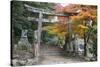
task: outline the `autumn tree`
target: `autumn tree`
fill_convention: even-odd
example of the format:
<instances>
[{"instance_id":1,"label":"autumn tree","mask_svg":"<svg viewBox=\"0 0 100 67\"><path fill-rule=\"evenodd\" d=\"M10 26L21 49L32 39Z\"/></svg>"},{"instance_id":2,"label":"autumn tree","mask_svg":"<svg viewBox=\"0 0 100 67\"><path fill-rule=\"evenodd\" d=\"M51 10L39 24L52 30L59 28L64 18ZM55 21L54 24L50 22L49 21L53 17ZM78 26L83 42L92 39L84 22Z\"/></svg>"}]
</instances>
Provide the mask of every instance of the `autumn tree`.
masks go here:
<instances>
[{"instance_id":1,"label":"autumn tree","mask_svg":"<svg viewBox=\"0 0 100 67\"><path fill-rule=\"evenodd\" d=\"M70 13L68 14L73 13L79 13L76 15L74 15L70 17L71 23L72 21L71 26L71 30L73 31L73 35L76 34L78 34L80 38L83 38L84 40L84 44L85 42L84 47L84 51L85 51L84 55L86 56L86 47L88 42L90 38L90 31L91 33L90 29L95 25L97 25L97 15L96 6L86 5L71 4L70 5L63 7L60 6L62 5L58 5L58 8L56 5L56 10L59 10L55 12L61 13L65 13L63 14ZM59 37L63 37L65 41L65 46L66 44L66 43L69 39L69 34L70 36L68 29L68 24L69 20L68 22L68 17L58 17L60 22L55 24L51 26L47 26L49 27L45 29L48 29L50 33L54 33L55 34ZM63 9L61 10L58 9Z\"/></svg>"},{"instance_id":2,"label":"autumn tree","mask_svg":"<svg viewBox=\"0 0 100 67\"><path fill-rule=\"evenodd\" d=\"M78 33L81 38L84 38L84 44L85 42L84 47L84 54L86 57L86 50L87 52L86 47L88 42L90 38L91 27L92 29L94 25L97 25L97 15L96 6L84 6L80 5L82 6L78 9L81 9L80 13L76 16L72 16L72 19L75 24L77 24L76 27L78 29L75 29L75 32ZM95 35L96 35L96 34L95 33Z\"/></svg>"}]
</instances>

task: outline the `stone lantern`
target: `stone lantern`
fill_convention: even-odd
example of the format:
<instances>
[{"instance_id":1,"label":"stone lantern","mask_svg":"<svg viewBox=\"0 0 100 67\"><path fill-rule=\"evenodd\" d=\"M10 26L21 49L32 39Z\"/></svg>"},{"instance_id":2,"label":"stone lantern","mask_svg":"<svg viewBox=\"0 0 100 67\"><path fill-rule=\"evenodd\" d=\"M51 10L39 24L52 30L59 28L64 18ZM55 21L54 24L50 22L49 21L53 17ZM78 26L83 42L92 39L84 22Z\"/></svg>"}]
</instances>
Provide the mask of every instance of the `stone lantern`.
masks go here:
<instances>
[{"instance_id":1,"label":"stone lantern","mask_svg":"<svg viewBox=\"0 0 100 67\"><path fill-rule=\"evenodd\" d=\"M30 50L31 49L31 45L28 40L27 35L28 30L24 29L22 29L21 37L18 43L18 47L16 47L20 50Z\"/></svg>"}]
</instances>

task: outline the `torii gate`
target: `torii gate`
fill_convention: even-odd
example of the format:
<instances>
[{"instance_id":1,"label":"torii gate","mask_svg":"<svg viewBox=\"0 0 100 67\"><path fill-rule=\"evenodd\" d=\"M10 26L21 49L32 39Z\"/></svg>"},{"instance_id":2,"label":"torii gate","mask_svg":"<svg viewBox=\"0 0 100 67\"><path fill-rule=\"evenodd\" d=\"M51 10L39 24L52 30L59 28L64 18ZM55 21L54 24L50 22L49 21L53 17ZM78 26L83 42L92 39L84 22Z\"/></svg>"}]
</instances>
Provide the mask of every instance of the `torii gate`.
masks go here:
<instances>
[{"instance_id":1,"label":"torii gate","mask_svg":"<svg viewBox=\"0 0 100 67\"><path fill-rule=\"evenodd\" d=\"M44 13L45 15L49 15L49 16L65 16L65 17L69 17L73 15L77 15L78 13L66 13L66 14L58 14L58 13L56 13L54 11L46 11L45 9L35 8L35 7L33 7L26 4L25 4L25 6L27 8L27 10L33 12L33 13L38 13L39 14L39 18L38 19L32 19L36 21L38 21L38 34L37 34L38 36L37 37L38 39L37 39L37 44L36 44L36 47L35 50L36 50L36 53L35 54L36 54L37 62L38 62L39 58L40 55L39 55L39 46L40 46L40 41L41 41L42 22L45 22L45 19L42 18ZM71 31L71 24L70 23L68 23L68 26L69 28L68 29L69 29L69 32ZM46 21L51 22L49 20ZM70 20L70 19L69 20ZM71 34L71 33L70 33Z\"/></svg>"}]
</instances>

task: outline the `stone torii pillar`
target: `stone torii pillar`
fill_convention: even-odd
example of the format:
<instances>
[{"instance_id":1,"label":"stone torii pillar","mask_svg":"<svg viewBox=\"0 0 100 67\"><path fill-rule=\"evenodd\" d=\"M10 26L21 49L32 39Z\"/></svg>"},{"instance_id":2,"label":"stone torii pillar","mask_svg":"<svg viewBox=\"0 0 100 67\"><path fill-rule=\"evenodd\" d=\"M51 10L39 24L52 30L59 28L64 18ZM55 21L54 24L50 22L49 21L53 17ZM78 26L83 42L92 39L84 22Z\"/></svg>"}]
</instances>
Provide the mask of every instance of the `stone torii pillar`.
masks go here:
<instances>
[{"instance_id":1,"label":"stone torii pillar","mask_svg":"<svg viewBox=\"0 0 100 67\"><path fill-rule=\"evenodd\" d=\"M38 28L37 32L36 30L35 33L36 35L37 33L37 37L35 34L36 40L36 41L34 45L35 53L35 57L37 64L39 62L40 50L41 37L42 27L42 12L40 12L39 15Z\"/></svg>"}]
</instances>

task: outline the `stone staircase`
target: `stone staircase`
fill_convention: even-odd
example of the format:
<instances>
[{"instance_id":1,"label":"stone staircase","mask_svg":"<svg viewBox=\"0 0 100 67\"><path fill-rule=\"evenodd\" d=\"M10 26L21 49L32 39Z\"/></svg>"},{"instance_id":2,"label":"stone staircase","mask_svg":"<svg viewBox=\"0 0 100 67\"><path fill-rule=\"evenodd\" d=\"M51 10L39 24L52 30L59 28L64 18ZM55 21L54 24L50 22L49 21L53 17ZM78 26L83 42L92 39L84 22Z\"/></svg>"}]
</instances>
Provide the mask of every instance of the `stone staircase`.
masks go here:
<instances>
[{"instance_id":1,"label":"stone staircase","mask_svg":"<svg viewBox=\"0 0 100 67\"><path fill-rule=\"evenodd\" d=\"M58 46L54 45L42 45L40 50L40 54L43 56L57 56L55 55L59 56L57 55L63 55L64 54L63 49Z\"/></svg>"}]
</instances>

